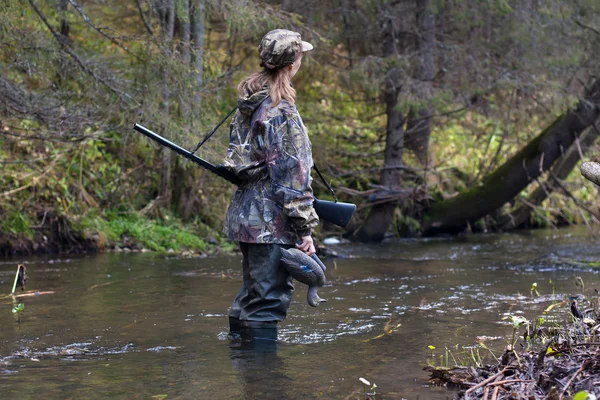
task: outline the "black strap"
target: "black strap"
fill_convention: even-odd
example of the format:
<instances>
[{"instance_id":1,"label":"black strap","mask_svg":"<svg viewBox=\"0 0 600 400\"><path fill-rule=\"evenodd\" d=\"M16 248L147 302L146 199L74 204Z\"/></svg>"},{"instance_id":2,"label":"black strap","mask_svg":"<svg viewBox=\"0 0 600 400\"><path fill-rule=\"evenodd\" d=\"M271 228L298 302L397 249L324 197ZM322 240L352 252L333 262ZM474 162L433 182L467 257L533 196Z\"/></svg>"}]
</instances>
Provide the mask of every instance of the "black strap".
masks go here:
<instances>
[{"instance_id":1,"label":"black strap","mask_svg":"<svg viewBox=\"0 0 600 400\"><path fill-rule=\"evenodd\" d=\"M321 179L328 190L329 190L333 197L335 202L336 202L337 204L338 200L336 196L335 193L331 187L326 181L321 173L317 167L316 164L313 164L313 166L318 175Z\"/></svg>"},{"instance_id":2,"label":"black strap","mask_svg":"<svg viewBox=\"0 0 600 400\"><path fill-rule=\"evenodd\" d=\"M193 154L206 142L231 115L237 110L238 106L236 105L227 115L223 120L221 120L213 130L205 136L203 140L199 142L191 152L191 154Z\"/></svg>"}]
</instances>

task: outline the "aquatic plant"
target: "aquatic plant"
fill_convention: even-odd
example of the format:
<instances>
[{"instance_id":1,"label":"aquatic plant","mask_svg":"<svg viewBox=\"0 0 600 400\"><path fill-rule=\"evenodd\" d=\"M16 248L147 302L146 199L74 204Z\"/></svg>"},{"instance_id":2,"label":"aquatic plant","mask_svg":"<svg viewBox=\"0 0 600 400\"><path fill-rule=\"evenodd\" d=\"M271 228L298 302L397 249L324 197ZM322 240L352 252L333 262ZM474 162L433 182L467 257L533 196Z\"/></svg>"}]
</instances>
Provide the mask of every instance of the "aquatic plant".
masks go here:
<instances>
[{"instance_id":1,"label":"aquatic plant","mask_svg":"<svg viewBox=\"0 0 600 400\"><path fill-rule=\"evenodd\" d=\"M431 355L430 355L433 359L434 355L433 351L435 350L435 346L431 345L429 345L428 347L429 351L430 349Z\"/></svg>"},{"instance_id":2,"label":"aquatic plant","mask_svg":"<svg viewBox=\"0 0 600 400\"><path fill-rule=\"evenodd\" d=\"M20 323L21 319L21 315L24 309L24 303L19 303L17 306L13 307L12 312L14 314L16 314L17 318L17 322Z\"/></svg>"},{"instance_id":3,"label":"aquatic plant","mask_svg":"<svg viewBox=\"0 0 600 400\"><path fill-rule=\"evenodd\" d=\"M510 343L511 348L514 349L514 345L516 344L516 333L519 328L524 325L527 327L527 332L529 332L529 328L530 322L525 317L512 315L509 315L501 319L505 320L509 320L511 322L513 330L512 335L512 337Z\"/></svg>"},{"instance_id":4,"label":"aquatic plant","mask_svg":"<svg viewBox=\"0 0 600 400\"><path fill-rule=\"evenodd\" d=\"M363 392L365 396L372 396L376 395L376 391L377 385L374 383L369 382L369 381L364 378L360 377L359 380L364 385L363 388ZM368 391L367 393L367 389L368 387Z\"/></svg>"},{"instance_id":5,"label":"aquatic plant","mask_svg":"<svg viewBox=\"0 0 600 400\"><path fill-rule=\"evenodd\" d=\"M578 276L576 277L575 278L575 284L578 289L582 292L584 291L584 285L585 287L582 277Z\"/></svg>"},{"instance_id":6,"label":"aquatic plant","mask_svg":"<svg viewBox=\"0 0 600 400\"><path fill-rule=\"evenodd\" d=\"M387 335L391 335L394 331L402 326L402 324L393 322L393 317L390 317L386 323L383 329L383 333L380 334L372 338L366 339L365 338L364 342L368 342L372 340L378 339L386 336ZM335 259L334 261L334 266L335 264Z\"/></svg>"},{"instance_id":7,"label":"aquatic plant","mask_svg":"<svg viewBox=\"0 0 600 400\"><path fill-rule=\"evenodd\" d=\"M481 349L487 350L494 360L499 361L497 356L492 351L492 350L483 343L479 343L473 346L463 346L461 347L457 344L453 346L456 352L454 352L446 346L444 353L439 356L439 367L435 365L435 363L428 359L428 365L431 367L438 368L467 367L472 366L477 367L484 366L486 355L481 353ZM432 352L429 358L433 358L433 354L434 346L428 346Z\"/></svg>"},{"instance_id":8,"label":"aquatic plant","mask_svg":"<svg viewBox=\"0 0 600 400\"><path fill-rule=\"evenodd\" d=\"M533 297L537 296L538 298L540 295L539 291L537 289L537 282L534 282L531 287L530 291L532 299ZM535 296L533 295L535 294Z\"/></svg>"}]
</instances>

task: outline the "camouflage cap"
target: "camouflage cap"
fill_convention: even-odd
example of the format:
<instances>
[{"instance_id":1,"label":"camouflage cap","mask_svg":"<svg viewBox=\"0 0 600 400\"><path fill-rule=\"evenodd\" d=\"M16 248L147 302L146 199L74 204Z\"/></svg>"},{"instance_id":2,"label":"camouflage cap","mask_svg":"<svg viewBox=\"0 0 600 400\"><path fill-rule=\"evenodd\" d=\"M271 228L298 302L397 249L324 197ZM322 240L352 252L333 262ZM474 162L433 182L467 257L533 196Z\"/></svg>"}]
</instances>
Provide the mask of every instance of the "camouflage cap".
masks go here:
<instances>
[{"instance_id":1,"label":"camouflage cap","mask_svg":"<svg viewBox=\"0 0 600 400\"><path fill-rule=\"evenodd\" d=\"M297 58L300 53L312 50L313 46L309 43L301 40L301 35L296 32L283 29L277 29L269 32L263 37L258 49L264 66L269 69L275 69L284 67L292 64Z\"/></svg>"}]
</instances>

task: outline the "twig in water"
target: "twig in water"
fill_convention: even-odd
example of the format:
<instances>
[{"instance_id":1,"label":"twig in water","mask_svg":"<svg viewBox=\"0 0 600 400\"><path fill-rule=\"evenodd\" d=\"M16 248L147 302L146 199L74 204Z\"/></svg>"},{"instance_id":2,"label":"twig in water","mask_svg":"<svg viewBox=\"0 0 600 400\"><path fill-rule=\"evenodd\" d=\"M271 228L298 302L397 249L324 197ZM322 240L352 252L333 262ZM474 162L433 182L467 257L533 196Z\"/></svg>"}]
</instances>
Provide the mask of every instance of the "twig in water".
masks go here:
<instances>
[{"instance_id":1,"label":"twig in water","mask_svg":"<svg viewBox=\"0 0 600 400\"><path fill-rule=\"evenodd\" d=\"M491 382L504 373L510 367L506 367L501 371L483 381L469 389L464 393L467 394L467 395L484 386L490 382Z\"/></svg>"},{"instance_id":2,"label":"twig in water","mask_svg":"<svg viewBox=\"0 0 600 400\"><path fill-rule=\"evenodd\" d=\"M502 385L507 383L524 382L535 382L535 380L534 380L514 379L512 380L504 380L496 382L493 382L489 383L489 386L493 386Z\"/></svg>"},{"instance_id":3,"label":"twig in water","mask_svg":"<svg viewBox=\"0 0 600 400\"><path fill-rule=\"evenodd\" d=\"M496 400L497 398L500 387L498 386L497 385L494 389L491 400Z\"/></svg>"},{"instance_id":4,"label":"twig in water","mask_svg":"<svg viewBox=\"0 0 600 400\"><path fill-rule=\"evenodd\" d=\"M581 366L569 380L563 389L563 390L559 398L559 400L563 400L565 394L567 390L574 380L578 374L584 370L589 364L589 360L585 360Z\"/></svg>"},{"instance_id":5,"label":"twig in water","mask_svg":"<svg viewBox=\"0 0 600 400\"><path fill-rule=\"evenodd\" d=\"M586 343L582 343L569 345L572 347L576 347L585 346L583 347L592 346L600 346L600 342L590 342Z\"/></svg>"},{"instance_id":6,"label":"twig in water","mask_svg":"<svg viewBox=\"0 0 600 400\"><path fill-rule=\"evenodd\" d=\"M17 267L17 269L13 285L12 289L11 294L14 294L16 289L17 284L19 279L19 273L22 266L20 263Z\"/></svg>"}]
</instances>

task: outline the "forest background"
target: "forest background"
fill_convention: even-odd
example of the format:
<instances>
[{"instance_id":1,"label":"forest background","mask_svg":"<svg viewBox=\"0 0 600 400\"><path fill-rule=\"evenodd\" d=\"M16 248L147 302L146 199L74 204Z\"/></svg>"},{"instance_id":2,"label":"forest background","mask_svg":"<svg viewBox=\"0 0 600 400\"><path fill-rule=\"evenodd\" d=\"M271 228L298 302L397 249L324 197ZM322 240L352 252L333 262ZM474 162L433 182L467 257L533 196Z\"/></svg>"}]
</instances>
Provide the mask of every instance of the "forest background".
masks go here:
<instances>
[{"instance_id":1,"label":"forest background","mask_svg":"<svg viewBox=\"0 0 600 400\"><path fill-rule=\"evenodd\" d=\"M295 30L315 46L294 81L300 112L310 132L315 162L337 190L339 199L356 203L359 211L345 230L323 223L315 235L333 234L364 242L379 242L387 236L400 237L577 224L598 225L597 187L580 177L576 167L581 161L597 157L600 109L600 3L596 0L308 0L302 1L190 0L0 0L0 254L97 251L108 249L171 251L196 254L234 247L220 234L226 209L234 187L131 130L136 121L190 149L236 105L236 85L244 76L259 69L257 46L265 32L279 27ZM225 155L229 132L225 126L197 154L218 164ZM332 198L317 178L312 183L318 198Z\"/></svg>"}]
</instances>

